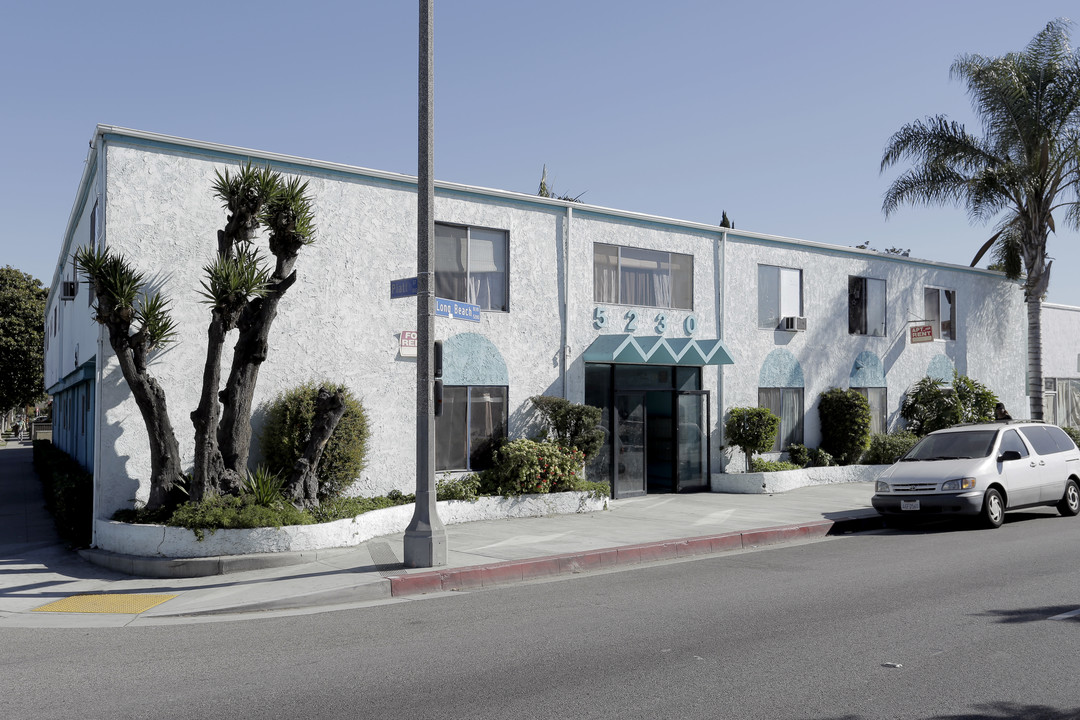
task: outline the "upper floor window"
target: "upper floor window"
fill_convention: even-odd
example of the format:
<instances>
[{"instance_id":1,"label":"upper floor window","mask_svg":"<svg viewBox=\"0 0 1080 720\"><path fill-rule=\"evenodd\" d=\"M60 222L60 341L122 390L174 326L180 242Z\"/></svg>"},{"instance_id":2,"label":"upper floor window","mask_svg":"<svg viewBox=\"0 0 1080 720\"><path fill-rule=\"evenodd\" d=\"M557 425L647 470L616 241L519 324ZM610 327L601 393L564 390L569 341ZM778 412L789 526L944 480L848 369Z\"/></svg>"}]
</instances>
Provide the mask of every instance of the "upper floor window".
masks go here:
<instances>
[{"instance_id":1,"label":"upper floor window","mask_svg":"<svg viewBox=\"0 0 1080 720\"><path fill-rule=\"evenodd\" d=\"M758 265L758 323L761 328L776 329L779 325L783 317L803 316L802 287L802 270L768 265Z\"/></svg>"},{"instance_id":2,"label":"upper floor window","mask_svg":"<svg viewBox=\"0 0 1080 720\"><path fill-rule=\"evenodd\" d=\"M935 339L956 340L956 292L952 290L928 287L924 291L924 310L926 322L933 327L933 335Z\"/></svg>"},{"instance_id":3,"label":"upper floor window","mask_svg":"<svg viewBox=\"0 0 1080 720\"><path fill-rule=\"evenodd\" d=\"M689 255L598 243L594 243L594 298L596 302L679 309L693 309L693 257Z\"/></svg>"},{"instance_id":4,"label":"upper floor window","mask_svg":"<svg viewBox=\"0 0 1080 720\"><path fill-rule=\"evenodd\" d=\"M849 276L848 300L849 304L849 333L882 337L886 335L886 284L884 280L857 276Z\"/></svg>"},{"instance_id":5,"label":"upper floor window","mask_svg":"<svg viewBox=\"0 0 1080 720\"><path fill-rule=\"evenodd\" d=\"M433 263L435 274L435 295L440 298L479 305L482 311L508 311L508 235L507 231L441 224L437 223L435 227L435 254Z\"/></svg>"}]
</instances>

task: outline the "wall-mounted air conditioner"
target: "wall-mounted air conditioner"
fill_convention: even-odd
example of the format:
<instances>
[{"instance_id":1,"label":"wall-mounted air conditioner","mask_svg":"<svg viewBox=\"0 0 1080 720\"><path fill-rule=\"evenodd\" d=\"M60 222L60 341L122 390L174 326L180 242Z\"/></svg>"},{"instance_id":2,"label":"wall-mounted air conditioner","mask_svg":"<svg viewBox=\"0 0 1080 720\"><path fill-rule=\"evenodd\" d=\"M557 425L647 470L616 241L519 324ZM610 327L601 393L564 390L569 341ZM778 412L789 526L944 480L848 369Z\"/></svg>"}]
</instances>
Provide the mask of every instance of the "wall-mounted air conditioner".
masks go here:
<instances>
[{"instance_id":1,"label":"wall-mounted air conditioner","mask_svg":"<svg viewBox=\"0 0 1080 720\"><path fill-rule=\"evenodd\" d=\"M780 328L785 331L805 331L807 326L806 318L802 316L786 316L781 319Z\"/></svg>"},{"instance_id":2,"label":"wall-mounted air conditioner","mask_svg":"<svg viewBox=\"0 0 1080 720\"><path fill-rule=\"evenodd\" d=\"M62 281L61 292L61 301L69 301L74 299L76 295L77 287L76 281Z\"/></svg>"}]
</instances>

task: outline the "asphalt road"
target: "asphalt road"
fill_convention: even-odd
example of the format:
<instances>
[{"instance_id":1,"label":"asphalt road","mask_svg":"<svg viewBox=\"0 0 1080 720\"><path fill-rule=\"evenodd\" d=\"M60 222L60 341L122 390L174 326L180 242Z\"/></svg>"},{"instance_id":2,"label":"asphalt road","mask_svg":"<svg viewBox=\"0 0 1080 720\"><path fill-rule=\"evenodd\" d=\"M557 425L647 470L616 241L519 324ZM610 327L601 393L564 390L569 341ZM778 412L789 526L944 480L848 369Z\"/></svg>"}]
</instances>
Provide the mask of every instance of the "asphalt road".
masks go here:
<instances>
[{"instance_id":1,"label":"asphalt road","mask_svg":"<svg viewBox=\"0 0 1080 720\"><path fill-rule=\"evenodd\" d=\"M187 625L96 630L0 629L0 718L547 718L928 719L1023 718L1027 720L1080 718L1080 616L1048 619L1080 609L1080 520L1045 512L1008 515L1005 527L994 531L942 526L848 536L815 543L469 593L453 593L332 613Z\"/></svg>"}]
</instances>

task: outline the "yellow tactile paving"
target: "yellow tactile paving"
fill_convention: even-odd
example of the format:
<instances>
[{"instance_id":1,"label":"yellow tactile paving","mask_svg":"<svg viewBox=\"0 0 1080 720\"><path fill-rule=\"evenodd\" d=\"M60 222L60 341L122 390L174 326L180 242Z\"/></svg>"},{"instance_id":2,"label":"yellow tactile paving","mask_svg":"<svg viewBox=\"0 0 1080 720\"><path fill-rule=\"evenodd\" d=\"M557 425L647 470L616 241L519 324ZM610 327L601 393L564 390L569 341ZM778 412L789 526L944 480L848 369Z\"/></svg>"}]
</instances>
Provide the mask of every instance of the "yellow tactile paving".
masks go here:
<instances>
[{"instance_id":1,"label":"yellow tactile paving","mask_svg":"<svg viewBox=\"0 0 1080 720\"><path fill-rule=\"evenodd\" d=\"M52 602L34 609L34 612L104 613L135 614L143 612L177 596L170 594L86 594L73 596Z\"/></svg>"}]
</instances>

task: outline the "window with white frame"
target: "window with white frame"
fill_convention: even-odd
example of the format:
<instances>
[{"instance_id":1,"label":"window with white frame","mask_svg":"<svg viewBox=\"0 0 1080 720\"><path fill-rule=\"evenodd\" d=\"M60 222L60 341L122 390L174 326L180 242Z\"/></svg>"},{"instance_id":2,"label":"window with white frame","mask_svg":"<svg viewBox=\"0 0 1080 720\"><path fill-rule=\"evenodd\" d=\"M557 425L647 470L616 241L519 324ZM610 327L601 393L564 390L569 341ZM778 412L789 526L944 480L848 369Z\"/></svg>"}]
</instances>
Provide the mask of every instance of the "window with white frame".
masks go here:
<instances>
[{"instance_id":1,"label":"window with white frame","mask_svg":"<svg viewBox=\"0 0 1080 720\"><path fill-rule=\"evenodd\" d=\"M495 443L505 437L508 417L507 386L445 386L443 392L442 414L435 418L436 469L440 471L447 470L480 470L490 467Z\"/></svg>"},{"instance_id":2,"label":"window with white frame","mask_svg":"<svg viewBox=\"0 0 1080 720\"><path fill-rule=\"evenodd\" d=\"M508 231L435 223L435 252L434 263L436 297L478 305L484 311L508 311Z\"/></svg>"},{"instance_id":3,"label":"window with white frame","mask_svg":"<svg viewBox=\"0 0 1080 720\"><path fill-rule=\"evenodd\" d=\"M850 388L862 395L868 402L870 409L871 423L870 434L882 434L887 432L887 387L854 387Z\"/></svg>"},{"instance_id":4,"label":"window with white frame","mask_svg":"<svg viewBox=\"0 0 1080 720\"><path fill-rule=\"evenodd\" d=\"M932 326L934 339L956 340L956 292L952 290L930 287L925 287L924 292L924 308L925 320Z\"/></svg>"},{"instance_id":5,"label":"window with white frame","mask_svg":"<svg viewBox=\"0 0 1080 720\"><path fill-rule=\"evenodd\" d=\"M783 317L803 316L802 285L802 270L768 265L758 265L758 322L760 328L777 329Z\"/></svg>"},{"instance_id":6,"label":"window with white frame","mask_svg":"<svg viewBox=\"0 0 1080 720\"><path fill-rule=\"evenodd\" d=\"M691 310L693 306L693 259L691 255L598 243L594 243L594 301L605 303Z\"/></svg>"},{"instance_id":7,"label":"window with white frame","mask_svg":"<svg viewBox=\"0 0 1080 720\"><path fill-rule=\"evenodd\" d=\"M804 389L800 387L789 387L787 388L759 388L759 407L767 408L781 420L772 451L779 452L786 450L792 443L802 444L804 439L803 426L803 407Z\"/></svg>"},{"instance_id":8,"label":"window with white frame","mask_svg":"<svg viewBox=\"0 0 1080 720\"><path fill-rule=\"evenodd\" d=\"M849 308L849 334L884 337L886 333L886 280L857 276L849 276L848 300Z\"/></svg>"}]
</instances>

